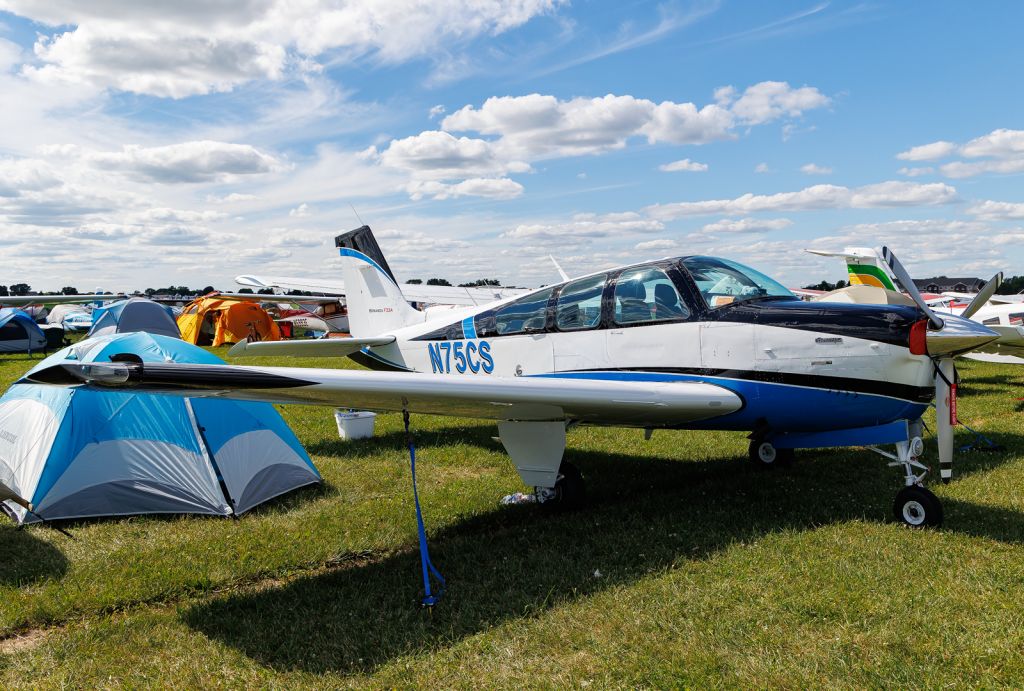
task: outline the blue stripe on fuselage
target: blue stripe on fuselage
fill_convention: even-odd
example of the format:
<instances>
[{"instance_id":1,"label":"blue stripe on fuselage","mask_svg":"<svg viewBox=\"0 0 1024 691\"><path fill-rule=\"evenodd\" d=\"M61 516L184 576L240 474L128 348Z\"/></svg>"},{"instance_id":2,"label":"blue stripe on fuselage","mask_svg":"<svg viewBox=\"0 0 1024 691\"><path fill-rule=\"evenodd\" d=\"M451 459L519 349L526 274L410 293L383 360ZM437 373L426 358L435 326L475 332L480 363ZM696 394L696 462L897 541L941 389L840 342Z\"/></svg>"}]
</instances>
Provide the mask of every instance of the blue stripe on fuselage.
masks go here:
<instances>
[{"instance_id":1,"label":"blue stripe on fuselage","mask_svg":"<svg viewBox=\"0 0 1024 691\"><path fill-rule=\"evenodd\" d=\"M639 371L607 371L603 372L563 372L533 376L622 381L638 381L661 382L686 381L705 382L723 387L737 394L744 402L744 407L737 411L721 417L694 423L693 428L749 431L765 421L775 432L802 431L808 432L879 425L902 419L915 420L927 410L927 405L886 396L722 377Z\"/></svg>"},{"instance_id":2,"label":"blue stripe on fuselage","mask_svg":"<svg viewBox=\"0 0 1024 691\"><path fill-rule=\"evenodd\" d=\"M474 317L470 316L463 320L462 325L465 339L476 339L477 335L474 322Z\"/></svg>"}]
</instances>

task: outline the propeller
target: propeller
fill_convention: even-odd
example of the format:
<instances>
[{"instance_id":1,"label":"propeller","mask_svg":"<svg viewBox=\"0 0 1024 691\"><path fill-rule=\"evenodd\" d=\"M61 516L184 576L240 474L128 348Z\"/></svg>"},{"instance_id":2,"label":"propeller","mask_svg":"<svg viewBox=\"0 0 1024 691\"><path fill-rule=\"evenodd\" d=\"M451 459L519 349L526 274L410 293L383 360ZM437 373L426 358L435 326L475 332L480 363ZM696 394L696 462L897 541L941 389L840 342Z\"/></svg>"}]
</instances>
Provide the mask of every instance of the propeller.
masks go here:
<instances>
[{"instance_id":1,"label":"propeller","mask_svg":"<svg viewBox=\"0 0 1024 691\"><path fill-rule=\"evenodd\" d=\"M932 328L938 330L943 328L944 324L943 320L938 317L925 302L906 270L893 253L888 247L884 246L880 249L882 257L901 286L908 295L927 316Z\"/></svg>"},{"instance_id":2,"label":"propeller","mask_svg":"<svg viewBox=\"0 0 1024 691\"><path fill-rule=\"evenodd\" d=\"M989 301L1001 284L1003 280L1003 272L998 272L983 287L961 314L964 318L970 318L982 307Z\"/></svg>"},{"instance_id":3,"label":"propeller","mask_svg":"<svg viewBox=\"0 0 1024 691\"><path fill-rule=\"evenodd\" d=\"M952 477L952 467L954 448L954 427L956 423L956 372L953 360L953 352L949 352L933 358L935 362L935 397L937 437L941 481L948 483ZM889 248L882 246L881 253L883 259L904 290L928 318L930 330L934 333L943 331L946 323L936 315L924 301L906 270ZM975 305L973 301L968 309Z\"/></svg>"}]
</instances>

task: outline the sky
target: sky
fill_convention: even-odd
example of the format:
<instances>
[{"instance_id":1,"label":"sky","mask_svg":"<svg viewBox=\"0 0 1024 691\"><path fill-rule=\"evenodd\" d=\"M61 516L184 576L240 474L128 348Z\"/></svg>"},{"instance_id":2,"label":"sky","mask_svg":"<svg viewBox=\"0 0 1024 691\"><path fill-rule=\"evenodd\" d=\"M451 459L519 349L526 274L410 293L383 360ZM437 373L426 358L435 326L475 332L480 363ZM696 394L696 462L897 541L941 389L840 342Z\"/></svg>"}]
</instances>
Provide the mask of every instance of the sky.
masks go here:
<instances>
[{"instance_id":1,"label":"sky","mask_svg":"<svg viewBox=\"0 0 1024 691\"><path fill-rule=\"evenodd\" d=\"M745 262L794 287L846 277L841 263L802 251L888 244L915 276L1024 274L1024 90L1019 89L1024 5L1014 3L898 2L679 2L520 0L91 0L0 0L0 284L28 283L35 289L134 290L171 285L232 287L236 274L339 278L333 236L366 223L372 227L399 279L442 277L455 283L493 277L508 285L534 286L558 280L550 254L572 275L665 256L711 254Z\"/></svg>"}]
</instances>

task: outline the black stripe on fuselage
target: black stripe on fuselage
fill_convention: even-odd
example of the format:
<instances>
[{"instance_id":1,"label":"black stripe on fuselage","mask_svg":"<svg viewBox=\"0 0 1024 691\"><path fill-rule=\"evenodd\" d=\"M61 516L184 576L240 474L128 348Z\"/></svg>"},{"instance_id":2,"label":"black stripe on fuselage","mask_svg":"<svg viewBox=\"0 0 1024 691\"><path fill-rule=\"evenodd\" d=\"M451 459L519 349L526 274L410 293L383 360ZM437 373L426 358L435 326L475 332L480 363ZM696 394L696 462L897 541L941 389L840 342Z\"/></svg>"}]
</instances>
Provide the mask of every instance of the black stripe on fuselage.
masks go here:
<instances>
[{"instance_id":1,"label":"black stripe on fuselage","mask_svg":"<svg viewBox=\"0 0 1024 691\"><path fill-rule=\"evenodd\" d=\"M633 368L574 370L570 372L553 373L554 377L560 374L602 372L625 372L690 375L700 377L711 377L797 386L833 391L878 395L920 403L930 403L934 396L934 387L922 387L875 380L796 373L767 371L687 367L641 367Z\"/></svg>"}]
</instances>

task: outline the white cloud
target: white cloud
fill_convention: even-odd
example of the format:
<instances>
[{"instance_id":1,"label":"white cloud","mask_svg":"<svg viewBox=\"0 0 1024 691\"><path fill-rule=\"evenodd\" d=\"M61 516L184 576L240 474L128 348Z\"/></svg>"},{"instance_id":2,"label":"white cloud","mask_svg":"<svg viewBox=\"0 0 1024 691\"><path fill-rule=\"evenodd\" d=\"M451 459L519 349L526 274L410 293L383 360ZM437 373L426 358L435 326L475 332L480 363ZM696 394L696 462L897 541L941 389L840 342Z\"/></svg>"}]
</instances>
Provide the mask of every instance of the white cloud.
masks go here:
<instances>
[{"instance_id":1,"label":"white cloud","mask_svg":"<svg viewBox=\"0 0 1024 691\"><path fill-rule=\"evenodd\" d=\"M206 200L208 202L218 204L228 204L241 202L254 201L260 198L254 194L235 193L230 193L222 196L214 195L207 195Z\"/></svg>"},{"instance_id":2,"label":"white cloud","mask_svg":"<svg viewBox=\"0 0 1024 691\"><path fill-rule=\"evenodd\" d=\"M828 106L832 101L815 88L807 86L794 89L787 82L765 81L747 88L744 92L731 106L731 112L745 124L756 125L776 120L782 117L799 117L805 111ZM725 92L720 89L715 95L720 104L726 103L734 96L736 92Z\"/></svg>"},{"instance_id":3,"label":"white cloud","mask_svg":"<svg viewBox=\"0 0 1024 691\"><path fill-rule=\"evenodd\" d=\"M814 163L809 163L801 166L800 171L805 174L810 175L830 175L833 171L832 167L820 166Z\"/></svg>"},{"instance_id":4,"label":"white cloud","mask_svg":"<svg viewBox=\"0 0 1024 691\"><path fill-rule=\"evenodd\" d=\"M972 177L984 173L991 173L1008 174L1024 172L1024 156L1015 159L1011 158L968 162L954 161L940 166L940 172L950 178L961 178Z\"/></svg>"},{"instance_id":5,"label":"white cloud","mask_svg":"<svg viewBox=\"0 0 1024 691\"><path fill-rule=\"evenodd\" d=\"M0 159L0 197L15 197L24 192L39 191L59 186L63 183L49 165L39 159Z\"/></svg>"},{"instance_id":6,"label":"white cloud","mask_svg":"<svg viewBox=\"0 0 1024 691\"><path fill-rule=\"evenodd\" d=\"M775 231L784 229L792 225L792 221L784 218L776 219L761 219L746 218L742 219L725 219L702 226L701 231L705 233L717 233L722 232L733 233L756 232Z\"/></svg>"},{"instance_id":7,"label":"white cloud","mask_svg":"<svg viewBox=\"0 0 1024 691\"><path fill-rule=\"evenodd\" d=\"M593 98L576 98L563 102L550 95L535 94L488 98L480 108L466 106L442 120L442 129L457 132L473 131L498 137L494 145L508 156L526 160L600 153L624 147L629 138L642 135L651 143L702 144L734 137L733 130L738 121L745 125L762 124L784 116L797 116L808 110L828 105L829 100L812 87L793 89L783 82L763 82L750 87L729 107L724 101L699 107L691 102L656 102L627 95L609 95ZM719 88L715 96L721 96L726 92Z\"/></svg>"},{"instance_id":8,"label":"white cloud","mask_svg":"<svg viewBox=\"0 0 1024 691\"><path fill-rule=\"evenodd\" d=\"M973 205L967 209L967 213L980 219L993 220L1015 220L1024 219L1024 203L1003 202L987 200Z\"/></svg>"},{"instance_id":9,"label":"white cloud","mask_svg":"<svg viewBox=\"0 0 1024 691\"><path fill-rule=\"evenodd\" d=\"M289 216L295 218L302 218L310 216L311 214L308 204L303 203L289 211Z\"/></svg>"},{"instance_id":10,"label":"white cloud","mask_svg":"<svg viewBox=\"0 0 1024 691\"><path fill-rule=\"evenodd\" d=\"M210 141L194 141L156 147L143 147L135 145L127 145L119 152L94 153L87 155L87 160L93 165L104 169L124 172L139 178L154 182L173 183L190 183L229 180L235 176L267 173L283 167L278 160L250 145Z\"/></svg>"},{"instance_id":11,"label":"white cloud","mask_svg":"<svg viewBox=\"0 0 1024 691\"><path fill-rule=\"evenodd\" d=\"M1007 158L1024 156L1024 130L997 129L986 135L974 139L968 142L960 148L961 155L968 158L987 157Z\"/></svg>"},{"instance_id":12,"label":"white cloud","mask_svg":"<svg viewBox=\"0 0 1024 691\"><path fill-rule=\"evenodd\" d=\"M428 131L399 140L392 140L388 148L380 154L380 162L386 166L409 171L421 178L441 180L474 175L478 176L530 171L530 165L521 161L509 160L501 156L494 144L486 140L463 137L457 138L447 132L437 131Z\"/></svg>"},{"instance_id":13,"label":"white cloud","mask_svg":"<svg viewBox=\"0 0 1024 691\"><path fill-rule=\"evenodd\" d=\"M6 0L3 9L50 26L74 28L39 37L34 50L40 65L24 68L27 75L49 82L84 83L156 96L176 98L227 90L254 79L280 80L291 71L301 73L319 70L315 59L329 52L333 58L351 61L370 55L383 62L396 63L420 56L444 55L444 49L483 36L500 34L556 7L558 0L480 0L468 5L457 0L352 0L342 3L329 1L245 0L238 2L184 2L168 4L157 0L137 0L132 3Z\"/></svg>"},{"instance_id":14,"label":"white cloud","mask_svg":"<svg viewBox=\"0 0 1024 691\"><path fill-rule=\"evenodd\" d=\"M960 146L948 141L940 141L910 149L897 155L899 159L912 161L933 160L957 154L961 160L952 161L939 166L938 171L947 177L954 178L966 178L986 173L1005 174L1012 174L1024 172L1024 130L998 129L985 135L975 138Z\"/></svg>"},{"instance_id":15,"label":"white cloud","mask_svg":"<svg viewBox=\"0 0 1024 691\"><path fill-rule=\"evenodd\" d=\"M676 248L677 244L674 240L668 239L656 239L637 243L634 247L634 249L639 251L672 250Z\"/></svg>"},{"instance_id":16,"label":"white cloud","mask_svg":"<svg viewBox=\"0 0 1024 691\"><path fill-rule=\"evenodd\" d=\"M625 233L641 233L661 231L665 228L660 221L643 217L633 212L599 215L595 214L576 214L571 221L556 223L521 224L501 235L502 238L515 240L530 239L570 242L584 238L601 238L621 235Z\"/></svg>"},{"instance_id":17,"label":"white cloud","mask_svg":"<svg viewBox=\"0 0 1024 691\"><path fill-rule=\"evenodd\" d=\"M767 163L761 162L754 167L754 172L760 174L764 174L772 172Z\"/></svg>"},{"instance_id":18,"label":"white cloud","mask_svg":"<svg viewBox=\"0 0 1024 691\"><path fill-rule=\"evenodd\" d=\"M682 171L691 172L704 172L708 170L708 165L703 163L696 162L686 159L679 160L666 164L660 165L659 170L666 172L678 172Z\"/></svg>"},{"instance_id":19,"label":"white cloud","mask_svg":"<svg viewBox=\"0 0 1024 691\"><path fill-rule=\"evenodd\" d=\"M484 197L492 199L505 200L520 196L524 190L522 185L508 178L472 178L453 184L430 180L426 181L413 181L407 187L410 196L414 201L427 197L438 200L468 196Z\"/></svg>"},{"instance_id":20,"label":"white cloud","mask_svg":"<svg viewBox=\"0 0 1024 691\"><path fill-rule=\"evenodd\" d=\"M954 143L946 141L937 141L932 143L913 147L906 151L897 154L896 158L900 160L913 161L927 161L934 160L946 157L950 155L957 149Z\"/></svg>"},{"instance_id":21,"label":"white cloud","mask_svg":"<svg viewBox=\"0 0 1024 691\"><path fill-rule=\"evenodd\" d=\"M881 183L854 188L831 185L816 185L799 191L764 195L745 194L737 198L652 205L645 210L654 218L669 219L697 215L742 215L759 212L912 206L928 206L952 203L957 199L955 188L942 183L922 184L898 181L888 181Z\"/></svg>"},{"instance_id":22,"label":"white cloud","mask_svg":"<svg viewBox=\"0 0 1024 691\"><path fill-rule=\"evenodd\" d=\"M440 104L434 106L429 109L428 115L430 119L434 119L442 115L446 112L445 106Z\"/></svg>"},{"instance_id":23,"label":"white cloud","mask_svg":"<svg viewBox=\"0 0 1024 691\"><path fill-rule=\"evenodd\" d=\"M930 166L920 166L918 167L901 167L898 172L903 175L910 177L917 177L934 173L934 168Z\"/></svg>"}]
</instances>

